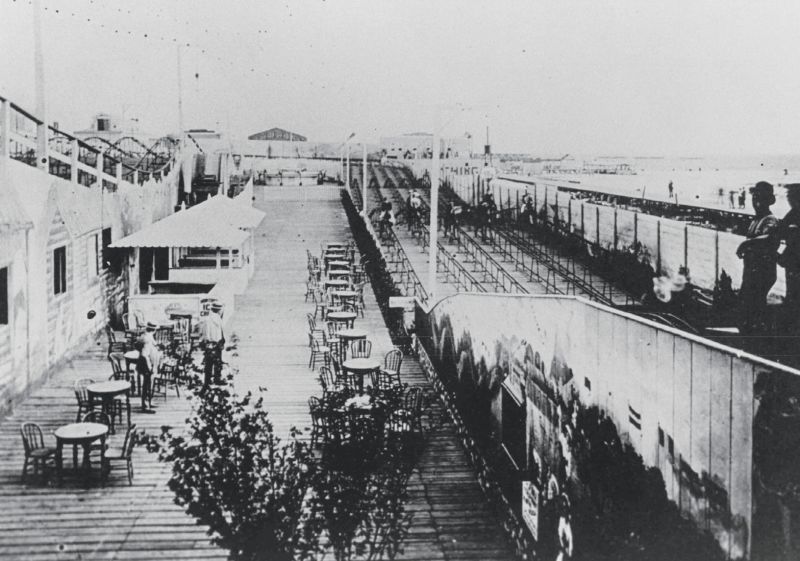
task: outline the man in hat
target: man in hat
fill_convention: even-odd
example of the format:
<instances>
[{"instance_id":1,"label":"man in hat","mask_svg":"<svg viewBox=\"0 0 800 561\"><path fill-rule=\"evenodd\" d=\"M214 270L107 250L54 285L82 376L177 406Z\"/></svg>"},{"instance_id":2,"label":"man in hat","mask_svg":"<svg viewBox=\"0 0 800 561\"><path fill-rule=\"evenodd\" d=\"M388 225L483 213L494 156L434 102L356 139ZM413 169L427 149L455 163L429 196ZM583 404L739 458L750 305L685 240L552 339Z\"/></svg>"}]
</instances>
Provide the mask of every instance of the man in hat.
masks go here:
<instances>
[{"instance_id":1,"label":"man in hat","mask_svg":"<svg viewBox=\"0 0 800 561\"><path fill-rule=\"evenodd\" d=\"M778 264L785 269L786 287L783 310L784 314L784 327L794 333L797 329L798 319L800 319L800 183L785 184L787 202L790 206L790 210L781 221L778 230L778 237L785 242L785 248L778 258Z\"/></svg>"},{"instance_id":2,"label":"man in hat","mask_svg":"<svg viewBox=\"0 0 800 561\"><path fill-rule=\"evenodd\" d=\"M161 356L154 338L154 333L158 327L155 323L149 321L146 325L145 331L140 337L135 346L139 353L139 357L136 364L137 373L140 379L141 411L148 413L153 413L152 402L152 377L154 373L158 371Z\"/></svg>"},{"instance_id":3,"label":"man in hat","mask_svg":"<svg viewBox=\"0 0 800 561\"><path fill-rule=\"evenodd\" d=\"M212 383L219 384L221 380L222 352L225 343L221 312L223 307L220 302L213 302L210 306L209 313L198 325L200 337L200 343L204 351L204 387Z\"/></svg>"},{"instance_id":4,"label":"man in hat","mask_svg":"<svg viewBox=\"0 0 800 561\"><path fill-rule=\"evenodd\" d=\"M766 317L767 295L777 278L776 264L777 260L777 249L780 241L777 234L778 220L770 211L770 207L776 201L771 183L760 181L750 190L752 205L755 211L755 216L748 229L745 241L740 244L737 250L737 256L743 260L743 274L740 292L741 313L740 320L740 331L744 333L762 332L766 330Z\"/></svg>"}]
</instances>

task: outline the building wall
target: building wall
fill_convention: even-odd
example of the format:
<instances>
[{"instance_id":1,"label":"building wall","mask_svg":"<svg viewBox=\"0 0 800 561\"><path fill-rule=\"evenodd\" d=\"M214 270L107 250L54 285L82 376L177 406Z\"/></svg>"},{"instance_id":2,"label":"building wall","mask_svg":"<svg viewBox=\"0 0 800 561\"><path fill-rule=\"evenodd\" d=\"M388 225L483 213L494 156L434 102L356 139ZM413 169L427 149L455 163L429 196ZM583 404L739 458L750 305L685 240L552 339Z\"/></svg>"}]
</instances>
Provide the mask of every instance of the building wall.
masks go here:
<instances>
[{"instance_id":1,"label":"building wall","mask_svg":"<svg viewBox=\"0 0 800 561\"><path fill-rule=\"evenodd\" d=\"M0 268L8 268L9 324L0 326L0 409L10 395L24 390L27 380L25 375L27 360L26 342L28 297L26 285L25 240L25 230L0 234Z\"/></svg>"},{"instance_id":2,"label":"building wall","mask_svg":"<svg viewBox=\"0 0 800 561\"><path fill-rule=\"evenodd\" d=\"M463 294L445 298L428 313L417 316L418 335L440 370L445 372L462 397L475 395L490 401L490 406L479 406L470 413L497 439L501 439L503 418L501 394L502 383L518 384L526 404L526 445L546 462L554 460L557 444L566 434L547 420L560 401L577 398L581 407L597 406L613 420L621 437L632 444L646 465L660 469L669 498L701 527L709 530L732 559L747 557L753 540L754 460L754 423L761 399L754 390L760 377L773 376L797 382L798 373L724 347L580 299L570 298ZM786 402L800 395L800 389L782 393Z\"/></svg>"},{"instance_id":3,"label":"building wall","mask_svg":"<svg viewBox=\"0 0 800 561\"><path fill-rule=\"evenodd\" d=\"M87 244L104 228L112 228L112 240L117 240L171 213L177 200L179 166L175 166L163 181L152 180L138 186L121 181L113 191L74 184L11 159L0 162L4 168L0 189L14 189L34 227L28 232L27 253L24 233L0 238L0 264L11 262L10 284L13 292L13 327L0 327L0 411L8 410L31 386L39 383L53 367L73 352L87 338L97 333L107 321L115 318L108 313L115 309L115 315L121 314L121 295L126 294L127 270L118 276L104 270L98 277L91 268L92 257L87 255ZM63 244L67 249L67 292L56 296L53 289L53 249ZM93 319L86 317L91 309L95 312ZM8 347L14 349L9 358Z\"/></svg>"}]
</instances>

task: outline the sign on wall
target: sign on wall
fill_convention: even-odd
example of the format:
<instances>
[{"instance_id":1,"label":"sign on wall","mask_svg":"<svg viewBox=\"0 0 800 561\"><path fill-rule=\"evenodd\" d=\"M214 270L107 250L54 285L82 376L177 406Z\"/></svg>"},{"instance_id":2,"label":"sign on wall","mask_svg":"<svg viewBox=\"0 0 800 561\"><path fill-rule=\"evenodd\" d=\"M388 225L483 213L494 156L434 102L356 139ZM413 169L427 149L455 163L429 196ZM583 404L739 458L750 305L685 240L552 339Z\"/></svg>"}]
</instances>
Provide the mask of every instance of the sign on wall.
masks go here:
<instances>
[{"instance_id":1,"label":"sign on wall","mask_svg":"<svg viewBox=\"0 0 800 561\"><path fill-rule=\"evenodd\" d=\"M534 482L530 481L522 481L522 515L523 519L531 533L534 539L538 541L538 527L539 505L539 491Z\"/></svg>"}]
</instances>

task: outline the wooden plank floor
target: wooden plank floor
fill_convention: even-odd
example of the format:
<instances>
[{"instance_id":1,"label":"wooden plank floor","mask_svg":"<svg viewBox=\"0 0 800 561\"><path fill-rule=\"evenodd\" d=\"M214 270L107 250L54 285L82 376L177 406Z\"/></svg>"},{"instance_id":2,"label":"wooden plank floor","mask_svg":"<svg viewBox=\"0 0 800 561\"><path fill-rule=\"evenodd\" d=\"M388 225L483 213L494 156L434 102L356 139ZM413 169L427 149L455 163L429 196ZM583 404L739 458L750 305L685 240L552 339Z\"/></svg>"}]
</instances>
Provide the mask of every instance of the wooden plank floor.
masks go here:
<instances>
[{"instance_id":1,"label":"wooden plank floor","mask_svg":"<svg viewBox=\"0 0 800 561\"><path fill-rule=\"evenodd\" d=\"M75 402L71 383L81 377L104 379L110 372L100 343L82 353L29 398L10 417L0 422L0 517L0 559L40 560L137 559L225 559L225 552L210 545L204 530L172 503L172 494L167 488L168 469L144 450L134 450L136 473L133 486L129 488L123 470L116 470L106 486L86 489L68 480L62 488L19 483L23 456L18 426L29 419L41 425L50 444L54 428L75 419ZM307 248L318 254L322 240L348 240L351 236L337 188L307 187L303 189L270 187L256 190L256 206L268 214L256 234L256 271L246 293L237 298L236 312L227 331L239 336L237 391L265 387L268 406L278 434L285 434L290 426L305 427L309 424L307 397L321 393L315 374L307 366L308 357L306 312L313 310L313 304L304 302ZM450 424L432 429L427 448L411 479L408 508L414 515L401 558L411 560L446 559L513 560L513 552L489 509ZM157 397L158 415L133 414L133 421L150 432L158 432L160 425L181 425L188 414L188 401L170 396L166 402ZM356 323L370 331L374 356L381 356L393 346L372 292L366 292L366 315ZM405 356L400 374L405 382L429 387L417 361ZM433 420L441 417L437 402L426 414Z\"/></svg>"}]
</instances>

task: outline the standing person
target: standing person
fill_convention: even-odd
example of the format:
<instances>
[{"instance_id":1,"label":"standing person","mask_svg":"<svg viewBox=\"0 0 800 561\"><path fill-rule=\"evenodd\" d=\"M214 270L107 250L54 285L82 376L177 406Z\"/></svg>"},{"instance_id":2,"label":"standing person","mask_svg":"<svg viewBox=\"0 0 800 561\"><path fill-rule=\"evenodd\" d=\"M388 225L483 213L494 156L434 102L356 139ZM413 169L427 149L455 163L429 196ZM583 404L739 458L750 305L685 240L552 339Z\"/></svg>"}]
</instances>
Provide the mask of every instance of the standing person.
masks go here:
<instances>
[{"instance_id":1,"label":"standing person","mask_svg":"<svg viewBox=\"0 0 800 561\"><path fill-rule=\"evenodd\" d=\"M742 186L739 191L738 198L738 208L741 209L745 209L746 203L746 191L744 186Z\"/></svg>"},{"instance_id":2,"label":"standing person","mask_svg":"<svg viewBox=\"0 0 800 561\"><path fill-rule=\"evenodd\" d=\"M674 187L673 182L671 179L668 184L668 191L669 199L671 200L673 197L674 191Z\"/></svg>"},{"instance_id":3,"label":"standing person","mask_svg":"<svg viewBox=\"0 0 800 561\"><path fill-rule=\"evenodd\" d=\"M735 208L735 203L736 191L732 190L730 191L729 192L729 206L730 210Z\"/></svg>"},{"instance_id":4,"label":"standing person","mask_svg":"<svg viewBox=\"0 0 800 561\"><path fill-rule=\"evenodd\" d=\"M752 205L755 211L755 216L748 229L745 240L737 247L737 256L743 260L743 274L740 292L740 331L747 333L766 331L766 317L767 295L777 278L776 264L779 239L777 235L778 219L771 213L770 208L776 201L771 183L760 181L750 190Z\"/></svg>"},{"instance_id":5,"label":"standing person","mask_svg":"<svg viewBox=\"0 0 800 561\"><path fill-rule=\"evenodd\" d=\"M225 341L222 320L220 313L223 307L221 303L217 302L213 302L210 306L209 313L198 325L200 337L200 343L204 351L204 388L213 383L217 384L221 383L221 365L222 361L221 356Z\"/></svg>"},{"instance_id":6,"label":"standing person","mask_svg":"<svg viewBox=\"0 0 800 561\"><path fill-rule=\"evenodd\" d=\"M724 187L719 187L718 190L717 198L717 202L720 206L724 205L724 196L725 192Z\"/></svg>"},{"instance_id":7,"label":"standing person","mask_svg":"<svg viewBox=\"0 0 800 561\"><path fill-rule=\"evenodd\" d=\"M778 258L778 264L785 269L786 287L783 309L784 327L793 334L797 331L798 321L800 317L800 183L785 184L787 202L790 206L790 210L780 222L778 229L778 237L786 242L785 248Z\"/></svg>"},{"instance_id":8,"label":"standing person","mask_svg":"<svg viewBox=\"0 0 800 561\"><path fill-rule=\"evenodd\" d=\"M141 411L145 413L154 413L152 406L152 376L157 368L159 357L158 350L152 342L152 334L150 338L144 336L137 340L134 347L140 353L136 363L136 371L141 380L140 388L141 404Z\"/></svg>"}]
</instances>

